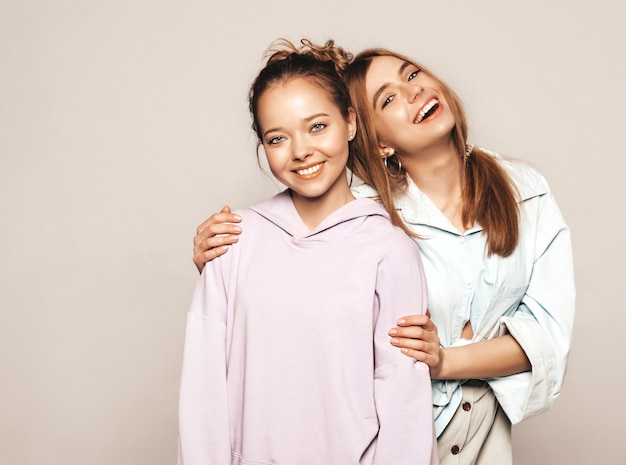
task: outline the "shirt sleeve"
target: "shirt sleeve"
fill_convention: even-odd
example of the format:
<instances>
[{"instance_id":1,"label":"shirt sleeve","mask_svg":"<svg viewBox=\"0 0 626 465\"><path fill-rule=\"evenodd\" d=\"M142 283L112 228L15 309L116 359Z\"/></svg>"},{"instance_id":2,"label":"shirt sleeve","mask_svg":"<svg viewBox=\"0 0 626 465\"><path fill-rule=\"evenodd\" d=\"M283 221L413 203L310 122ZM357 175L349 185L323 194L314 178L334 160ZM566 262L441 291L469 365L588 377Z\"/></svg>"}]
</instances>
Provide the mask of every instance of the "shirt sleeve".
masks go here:
<instances>
[{"instance_id":1,"label":"shirt sleeve","mask_svg":"<svg viewBox=\"0 0 626 465\"><path fill-rule=\"evenodd\" d=\"M231 457L226 379L226 326L228 305L224 275L224 259L220 257L206 264L195 289L190 310L187 316L187 321L179 400L179 442L178 465L210 464L217 465L231 465Z\"/></svg>"},{"instance_id":2,"label":"shirt sleeve","mask_svg":"<svg viewBox=\"0 0 626 465\"><path fill-rule=\"evenodd\" d=\"M549 409L560 392L563 383L572 337L575 306L575 287L570 232L552 195L548 193L540 196L536 223L535 261L527 290L514 314L502 317L494 335L511 334L523 348L532 366L532 371L490 380L490 385L511 422L516 423Z\"/></svg>"},{"instance_id":3,"label":"shirt sleeve","mask_svg":"<svg viewBox=\"0 0 626 465\"><path fill-rule=\"evenodd\" d=\"M432 407L432 393L428 366L402 354L400 350L390 344L389 329L395 326L398 318L406 314L425 313L427 292L419 251L411 239L401 233L400 241L388 238L394 245L379 266L376 288L378 307L375 323L374 338L375 371L374 388L376 407L380 425L375 454L374 463L379 465L390 464L438 464Z\"/></svg>"}]
</instances>

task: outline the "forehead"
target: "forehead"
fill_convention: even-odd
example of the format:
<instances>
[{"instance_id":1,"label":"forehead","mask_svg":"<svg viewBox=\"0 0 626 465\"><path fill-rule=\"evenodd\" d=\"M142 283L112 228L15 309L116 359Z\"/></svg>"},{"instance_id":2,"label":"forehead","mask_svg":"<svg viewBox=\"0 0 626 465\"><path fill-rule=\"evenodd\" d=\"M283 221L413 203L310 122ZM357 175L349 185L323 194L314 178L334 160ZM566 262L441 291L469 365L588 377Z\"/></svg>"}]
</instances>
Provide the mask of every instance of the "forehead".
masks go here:
<instances>
[{"instance_id":1,"label":"forehead","mask_svg":"<svg viewBox=\"0 0 626 465\"><path fill-rule=\"evenodd\" d=\"M402 79L402 75L407 68L415 67L414 65L402 59L392 56L377 56L372 59L368 68L365 81L366 83L367 92L370 96L377 92L381 87L392 84L396 81Z\"/></svg>"},{"instance_id":2,"label":"forehead","mask_svg":"<svg viewBox=\"0 0 626 465\"><path fill-rule=\"evenodd\" d=\"M327 91L313 77L298 77L274 83L268 86L267 88L259 98L259 108L268 103L274 105L278 103L285 103L295 100L311 103L317 101L321 103L333 103Z\"/></svg>"},{"instance_id":3,"label":"forehead","mask_svg":"<svg viewBox=\"0 0 626 465\"><path fill-rule=\"evenodd\" d=\"M328 93L315 79L299 77L270 85L259 98L257 112L258 121L263 131L267 130L271 127L280 127L285 128L301 124L313 115L323 114L334 117L341 117L341 110L330 97Z\"/></svg>"},{"instance_id":4,"label":"forehead","mask_svg":"<svg viewBox=\"0 0 626 465\"><path fill-rule=\"evenodd\" d=\"M392 56L378 56L371 59L370 65L367 72L366 79L368 80L396 77L408 66L412 65L405 60Z\"/></svg>"}]
</instances>

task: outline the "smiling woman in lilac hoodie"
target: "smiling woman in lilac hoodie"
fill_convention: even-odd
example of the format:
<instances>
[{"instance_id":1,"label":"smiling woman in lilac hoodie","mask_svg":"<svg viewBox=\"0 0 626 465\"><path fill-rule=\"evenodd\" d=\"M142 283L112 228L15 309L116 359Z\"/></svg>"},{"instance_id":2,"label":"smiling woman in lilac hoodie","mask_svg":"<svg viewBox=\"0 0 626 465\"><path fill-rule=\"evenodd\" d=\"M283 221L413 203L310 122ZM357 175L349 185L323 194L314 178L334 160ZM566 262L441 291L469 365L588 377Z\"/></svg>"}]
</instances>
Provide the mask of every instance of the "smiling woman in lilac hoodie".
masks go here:
<instances>
[{"instance_id":1,"label":"smiling woman in lilac hoodie","mask_svg":"<svg viewBox=\"0 0 626 465\"><path fill-rule=\"evenodd\" d=\"M400 229L391 224L388 213L372 199L354 199L345 175L356 127L356 118L340 74L350 57L330 42L321 47L305 41L299 49L283 41L252 85L250 96L253 125L273 173L289 189L258 205L238 212L246 229L230 252L206 264L196 288L188 317L180 396L179 437L179 464L250 464L307 465L434 464L438 463L431 404L432 394L428 366L405 356L388 343L387 331L405 311L421 315L426 309L426 287L418 246Z\"/></svg>"}]
</instances>

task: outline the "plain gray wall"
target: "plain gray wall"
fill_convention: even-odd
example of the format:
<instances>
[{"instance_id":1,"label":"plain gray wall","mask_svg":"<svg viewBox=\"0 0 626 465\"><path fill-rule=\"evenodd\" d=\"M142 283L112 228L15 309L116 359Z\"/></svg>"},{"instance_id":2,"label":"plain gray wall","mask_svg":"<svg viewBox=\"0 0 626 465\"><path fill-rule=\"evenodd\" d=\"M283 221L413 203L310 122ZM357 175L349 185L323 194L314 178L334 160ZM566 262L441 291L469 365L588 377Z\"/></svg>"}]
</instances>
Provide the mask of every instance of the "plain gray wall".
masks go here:
<instances>
[{"instance_id":1,"label":"plain gray wall","mask_svg":"<svg viewBox=\"0 0 626 465\"><path fill-rule=\"evenodd\" d=\"M626 8L621 0L433 1L205 1L141 0L71 1L0 0L0 266L0 463L15 465L167 465L175 463L177 398L185 316L197 275L190 259L195 226L224 204L244 207L275 192L274 184L257 168L246 102L247 87L261 65L264 48L276 37L333 39L352 50L379 45L395 49L422 61L455 89L466 105L474 143L528 161L546 176L573 231L578 297L575 337L565 388L552 411L514 427L515 464L625 464L622 336L626 324L623 276L625 214L624 145L626 93Z\"/></svg>"}]
</instances>

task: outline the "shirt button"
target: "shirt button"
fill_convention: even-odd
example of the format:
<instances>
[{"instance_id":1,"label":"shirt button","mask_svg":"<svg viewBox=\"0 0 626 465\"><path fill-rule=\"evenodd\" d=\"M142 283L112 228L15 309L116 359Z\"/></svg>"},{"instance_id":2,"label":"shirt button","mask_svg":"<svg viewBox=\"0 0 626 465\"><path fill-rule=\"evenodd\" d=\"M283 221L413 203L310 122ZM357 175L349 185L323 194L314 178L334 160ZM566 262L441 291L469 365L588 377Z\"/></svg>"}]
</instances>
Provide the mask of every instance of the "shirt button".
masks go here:
<instances>
[{"instance_id":1,"label":"shirt button","mask_svg":"<svg viewBox=\"0 0 626 465\"><path fill-rule=\"evenodd\" d=\"M470 403L468 402L464 402L462 405L462 407L464 411L468 411L472 408Z\"/></svg>"},{"instance_id":2,"label":"shirt button","mask_svg":"<svg viewBox=\"0 0 626 465\"><path fill-rule=\"evenodd\" d=\"M451 447L451 452L453 455L457 455L460 451L460 450L459 446L455 445Z\"/></svg>"},{"instance_id":3,"label":"shirt button","mask_svg":"<svg viewBox=\"0 0 626 465\"><path fill-rule=\"evenodd\" d=\"M471 282L467 282L469 283L466 283L466 287L467 289L471 289L473 286Z\"/></svg>"},{"instance_id":4,"label":"shirt button","mask_svg":"<svg viewBox=\"0 0 626 465\"><path fill-rule=\"evenodd\" d=\"M460 243L464 243L466 239L465 236L459 236L459 241Z\"/></svg>"}]
</instances>

